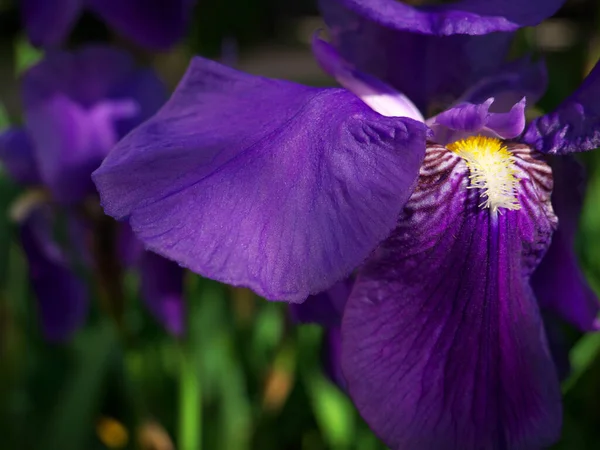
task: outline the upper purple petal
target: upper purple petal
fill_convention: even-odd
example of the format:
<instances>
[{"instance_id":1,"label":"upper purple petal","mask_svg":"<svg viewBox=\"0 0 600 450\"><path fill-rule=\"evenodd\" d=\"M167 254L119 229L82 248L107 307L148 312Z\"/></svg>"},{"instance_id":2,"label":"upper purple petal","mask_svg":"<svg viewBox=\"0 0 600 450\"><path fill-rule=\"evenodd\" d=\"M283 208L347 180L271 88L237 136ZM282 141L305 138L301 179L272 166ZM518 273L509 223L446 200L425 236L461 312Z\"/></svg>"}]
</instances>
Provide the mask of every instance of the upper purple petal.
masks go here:
<instances>
[{"instance_id":1,"label":"upper purple petal","mask_svg":"<svg viewBox=\"0 0 600 450\"><path fill-rule=\"evenodd\" d=\"M597 297L587 282L579 266L574 249L576 233L583 203L584 181L583 169L577 161L568 157L557 157L553 159L554 187L552 199L554 209L559 221L558 229L554 234L548 251L532 277L532 286L541 307L557 314L583 331L595 331L600 329L598 314L600 307Z\"/></svg>"},{"instance_id":2,"label":"upper purple petal","mask_svg":"<svg viewBox=\"0 0 600 450\"><path fill-rule=\"evenodd\" d=\"M43 208L38 208L27 217L20 226L21 243L27 259L31 286L38 300L39 315L44 336L50 340L61 341L69 338L83 323L87 315L89 299L86 285L73 271L61 250L52 238L52 224L48 215L48 211Z\"/></svg>"},{"instance_id":3,"label":"upper purple petal","mask_svg":"<svg viewBox=\"0 0 600 450\"><path fill-rule=\"evenodd\" d=\"M185 330L185 304L183 296L183 282L184 270L177 264L151 252L144 252L140 261L141 291L142 297L148 308L158 321L171 333L176 336L181 336Z\"/></svg>"},{"instance_id":4,"label":"upper purple petal","mask_svg":"<svg viewBox=\"0 0 600 450\"><path fill-rule=\"evenodd\" d=\"M521 27L537 25L546 18L551 16L561 7L565 0L530 0L526 2L519 0L469 0L455 1L448 4L429 5L418 7L412 6L400 1L390 0L320 0L325 1L336 2L380 25L396 30L443 36L458 34L480 35L500 31L514 31Z\"/></svg>"},{"instance_id":5,"label":"upper purple petal","mask_svg":"<svg viewBox=\"0 0 600 450\"><path fill-rule=\"evenodd\" d=\"M176 43L185 34L195 0L87 0L89 7L98 14L112 27L128 38L140 45L154 49L167 49Z\"/></svg>"},{"instance_id":6,"label":"upper purple petal","mask_svg":"<svg viewBox=\"0 0 600 450\"><path fill-rule=\"evenodd\" d=\"M496 33L480 36L457 35L441 37L392 29L346 8L338 0L320 0L320 8L328 27L332 42L344 57L360 71L373 75L389 84L412 100L425 116L431 115L447 107L458 98L470 87L484 78L497 75L502 68L513 37L512 33ZM410 7L394 2L403 7Z\"/></svg>"},{"instance_id":7,"label":"upper purple petal","mask_svg":"<svg viewBox=\"0 0 600 450\"><path fill-rule=\"evenodd\" d=\"M552 112L533 120L528 126L521 140L542 152L554 154L565 154L575 152L592 150L600 146L600 63L599 61L577 90L565 100Z\"/></svg>"},{"instance_id":8,"label":"upper purple petal","mask_svg":"<svg viewBox=\"0 0 600 450\"><path fill-rule=\"evenodd\" d=\"M151 119L132 132L118 144L94 175L106 213L120 219L129 217L133 230L148 248L205 276L234 285L250 287L266 298L299 302L312 293L318 293L349 274L392 229L397 215L410 194L423 156L426 126L409 119L382 117L346 90L309 88L297 84L251 76L201 58L195 58L170 101Z\"/></svg>"},{"instance_id":9,"label":"upper purple petal","mask_svg":"<svg viewBox=\"0 0 600 450\"><path fill-rule=\"evenodd\" d=\"M10 177L19 183L26 185L33 185L41 183L40 177L34 157L33 147L29 135L24 129L14 127L6 130L0 134L0 161L7 171Z\"/></svg>"},{"instance_id":10,"label":"upper purple petal","mask_svg":"<svg viewBox=\"0 0 600 450\"><path fill-rule=\"evenodd\" d=\"M76 21L81 11L83 0L20 0L21 13L23 22L30 41L34 46L53 47L59 45L65 40Z\"/></svg>"},{"instance_id":11,"label":"upper purple petal","mask_svg":"<svg viewBox=\"0 0 600 450\"><path fill-rule=\"evenodd\" d=\"M361 270L347 304L342 325L342 366L350 394L362 415L374 430L392 449L447 450L525 450L545 448L559 437L561 422L561 397L556 371L548 349L539 309L528 282L528 277L548 245L554 222L550 206L549 168L522 149L515 154L520 179L519 198L521 209L505 211L499 214L480 208L481 198L477 190L468 188L468 171L461 159L441 147L431 147L428 151L415 194L407 204L395 231Z\"/></svg>"}]
</instances>

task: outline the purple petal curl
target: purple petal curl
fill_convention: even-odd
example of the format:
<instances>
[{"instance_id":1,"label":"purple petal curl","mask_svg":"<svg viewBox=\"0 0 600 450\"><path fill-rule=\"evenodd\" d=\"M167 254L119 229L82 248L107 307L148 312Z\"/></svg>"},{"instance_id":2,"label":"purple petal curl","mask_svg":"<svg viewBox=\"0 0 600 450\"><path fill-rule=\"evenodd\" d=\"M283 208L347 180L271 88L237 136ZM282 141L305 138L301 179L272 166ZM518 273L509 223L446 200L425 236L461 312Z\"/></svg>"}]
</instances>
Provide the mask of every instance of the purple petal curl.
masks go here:
<instances>
[{"instance_id":1,"label":"purple petal curl","mask_svg":"<svg viewBox=\"0 0 600 450\"><path fill-rule=\"evenodd\" d=\"M144 301L149 310L160 323L172 334L176 336L182 336L185 330L185 305L183 295L183 282L184 270L177 264L151 252L144 252L141 258L140 266L141 282L141 293Z\"/></svg>"},{"instance_id":2,"label":"purple petal curl","mask_svg":"<svg viewBox=\"0 0 600 450\"><path fill-rule=\"evenodd\" d=\"M125 36L139 45L157 50L165 50L171 47L185 34L195 1L196 0L87 0L90 8L99 15L112 27Z\"/></svg>"},{"instance_id":3,"label":"purple petal curl","mask_svg":"<svg viewBox=\"0 0 600 450\"><path fill-rule=\"evenodd\" d=\"M41 207L31 212L20 225L20 231L21 243L27 259L31 286L38 300L39 315L44 336L50 341L62 341L68 339L83 323L87 315L89 299L85 283L76 276L61 250L52 238L52 224L47 210Z\"/></svg>"},{"instance_id":4,"label":"purple petal curl","mask_svg":"<svg viewBox=\"0 0 600 450\"><path fill-rule=\"evenodd\" d=\"M468 89L484 78L497 75L503 66L513 38L512 33L495 33L479 36L457 35L440 37L392 29L344 7L344 3L337 0L319 0L319 7L329 28L331 41L345 59L354 65L356 69L374 76L386 82L411 99L425 116L430 116L448 107ZM394 2L403 7L411 7Z\"/></svg>"},{"instance_id":5,"label":"purple petal curl","mask_svg":"<svg viewBox=\"0 0 600 450\"><path fill-rule=\"evenodd\" d=\"M541 307L552 312L583 331L598 331L600 327L598 316L600 305L597 297L587 282L579 266L574 249L574 243L583 202L584 182L583 168L576 160L565 156L553 158L554 188L552 196L553 207L559 220L559 224L547 253L534 273L531 280L534 291Z\"/></svg>"},{"instance_id":6,"label":"purple petal curl","mask_svg":"<svg viewBox=\"0 0 600 450\"><path fill-rule=\"evenodd\" d=\"M456 1L449 4L441 4L417 7L393 0L320 0L335 2L380 25L395 30L442 36L457 34L479 35L500 31L514 31L522 27L536 25L546 18L552 16L563 4L565 0L532 0L525 2L518 0L468 0Z\"/></svg>"},{"instance_id":7,"label":"purple petal curl","mask_svg":"<svg viewBox=\"0 0 600 450\"><path fill-rule=\"evenodd\" d=\"M548 349L538 305L527 280L548 246L555 223L550 205L549 167L525 149L513 148L520 179L518 198L522 208L495 214L480 208L481 198L476 189L468 189L468 171L459 158L440 146L428 149L419 184L399 221L397 229L359 272L354 288L346 306L342 327L342 367L350 395L364 418L391 449L448 450L501 449L524 450L545 448L558 439L561 426L561 395L556 371Z\"/></svg>"},{"instance_id":8,"label":"purple petal curl","mask_svg":"<svg viewBox=\"0 0 600 450\"><path fill-rule=\"evenodd\" d=\"M499 113L490 112L490 107L495 100L491 98L481 104L462 103L427 120L427 123L434 132L434 140L442 145L476 134L488 135L502 139L510 139L519 136L522 132L525 125L525 97L507 112Z\"/></svg>"},{"instance_id":9,"label":"purple petal curl","mask_svg":"<svg viewBox=\"0 0 600 450\"><path fill-rule=\"evenodd\" d=\"M82 7L82 0L20 0L20 4L22 19L29 39L33 45L44 47L54 47L60 44L65 40L80 14Z\"/></svg>"},{"instance_id":10,"label":"purple petal curl","mask_svg":"<svg viewBox=\"0 0 600 450\"><path fill-rule=\"evenodd\" d=\"M132 132L117 145L93 176L107 214L119 219L129 218L133 230L148 248L204 276L237 286L245 286L270 299L301 302L310 294L322 291L349 274L393 228L397 215L410 195L424 154L425 126L410 119L384 117L373 111L348 91L337 89L317 89L286 82L251 76L201 58L195 58L170 101L151 119Z\"/></svg>"},{"instance_id":11,"label":"purple petal curl","mask_svg":"<svg viewBox=\"0 0 600 450\"><path fill-rule=\"evenodd\" d=\"M24 129L14 127L6 130L0 134L0 161L2 165L7 171L10 177L18 183L25 185L34 185L39 184L41 180L34 157L33 147L28 134Z\"/></svg>"},{"instance_id":12,"label":"purple petal curl","mask_svg":"<svg viewBox=\"0 0 600 450\"><path fill-rule=\"evenodd\" d=\"M337 51L325 41L315 37L312 42L313 53L323 70L336 79L341 85L355 94L375 111L383 115L391 117L408 117L418 121L424 121L423 116L414 104L407 97L375 78L361 73L353 68L349 63L343 60Z\"/></svg>"},{"instance_id":13,"label":"purple petal curl","mask_svg":"<svg viewBox=\"0 0 600 450\"><path fill-rule=\"evenodd\" d=\"M560 104L556 110L541 117L534 119L528 126L521 140L541 152L553 154L566 154L576 152L592 150L600 146L600 63L599 61L577 90L569 97Z\"/></svg>"}]
</instances>

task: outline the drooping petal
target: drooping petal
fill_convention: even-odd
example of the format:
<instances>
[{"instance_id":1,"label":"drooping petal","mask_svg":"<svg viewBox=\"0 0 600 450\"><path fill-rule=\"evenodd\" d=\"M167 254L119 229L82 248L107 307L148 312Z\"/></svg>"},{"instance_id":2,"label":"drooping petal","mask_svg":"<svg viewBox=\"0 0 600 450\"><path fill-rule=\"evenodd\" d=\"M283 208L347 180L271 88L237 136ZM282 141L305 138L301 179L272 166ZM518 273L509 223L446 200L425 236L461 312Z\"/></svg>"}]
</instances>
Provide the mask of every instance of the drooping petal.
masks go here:
<instances>
[{"instance_id":1,"label":"drooping petal","mask_svg":"<svg viewBox=\"0 0 600 450\"><path fill-rule=\"evenodd\" d=\"M355 94L374 110L383 115L391 117L408 117L420 121L424 121L423 116L409 98L373 77L359 72L346 62L332 46L318 38L314 38L312 44L313 53L323 70L336 79L341 85Z\"/></svg>"},{"instance_id":2,"label":"drooping petal","mask_svg":"<svg viewBox=\"0 0 600 450\"><path fill-rule=\"evenodd\" d=\"M82 0L21 0L20 3L22 19L29 39L33 45L44 47L53 47L59 45L65 40L76 21L81 11L82 5Z\"/></svg>"},{"instance_id":3,"label":"drooping petal","mask_svg":"<svg viewBox=\"0 0 600 450\"><path fill-rule=\"evenodd\" d=\"M20 225L20 231L21 243L27 259L31 286L38 300L39 314L43 333L46 338L53 341L60 341L68 339L83 323L87 315L89 299L85 284L73 271L60 248L53 240L51 235L52 225L46 209L40 208L33 211Z\"/></svg>"},{"instance_id":4,"label":"drooping petal","mask_svg":"<svg viewBox=\"0 0 600 450\"><path fill-rule=\"evenodd\" d=\"M446 144L473 134L482 134L504 139L515 138L521 134L525 125L525 97L507 112L497 113L490 112L490 108L495 99L491 98L480 104L462 103L427 120L427 124L433 129L435 142Z\"/></svg>"},{"instance_id":5,"label":"drooping petal","mask_svg":"<svg viewBox=\"0 0 600 450\"><path fill-rule=\"evenodd\" d=\"M129 78L135 70L131 57L125 52L111 47L98 45L88 45L75 52L59 51L49 52L45 58L24 73L21 88L24 106L26 110L45 102L50 98L60 95L65 96L85 108L93 107L97 102L105 100L111 95L113 89Z\"/></svg>"},{"instance_id":6,"label":"drooping petal","mask_svg":"<svg viewBox=\"0 0 600 450\"><path fill-rule=\"evenodd\" d=\"M137 113L137 105L131 101L111 102L100 103L87 111L70 99L60 94L26 110L26 130L33 140L35 156L42 180L49 187L57 201L68 204L79 201L95 191L90 175L99 165L119 138L115 126L115 120L124 117L131 117Z\"/></svg>"},{"instance_id":7,"label":"drooping petal","mask_svg":"<svg viewBox=\"0 0 600 450\"><path fill-rule=\"evenodd\" d=\"M340 324L344 308L351 291L353 283L353 279L345 279L335 284L329 289L318 294L309 296L303 303L294 303L289 306L292 318L294 321L302 323L318 323L327 327L339 326Z\"/></svg>"},{"instance_id":8,"label":"drooping petal","mask_svg":"<svg viewBox=\"0 0 600 450\"><path fill-rule=\"evenodd\" d=\"M151 252L144 252L141 258L140 266L141 282L141 295L149 310L160 323L171 333L176 336L181 336L185 330L185 305L183 295L183 269L175 263Z\"/></svg>"},{"instance_id":9,"label":"drooping petal","mask_svg":"<svg viewBox=\"0 0 600 450\"><path fill-rule=\"evenodd\" d=\"M351 63L359 70L374 76L386 82L412 100L425 116L430 116L446 108L462 95L466 90L484 78L496 75L501 71L513 37L512 33L495 33L479 36L456 35L444 37L433 36L388 28L343 6L339 0L320 0L319 5L328 26L331 41L345 59Z\"/></svg>"},{"instance_id":10,"label":"drooping petal","mask_svg":"<svg viewBox=\"0 0 600 450\"><path fill-rule=\"evenodd\" d=\"M34 153L32 143L29 136L23 128L12 127L0 134L0 162L13 180L24 185L34 185L39 184L41 180L34 157Z\"/></svg>"},{"instance_id":11,"label":"drooping petal","mask_svg":"<svg viewBox=\"0 0 600 450\"><path fill-rule=\"evenodd\" d=\"M424 152L425 126L410 119L382 117L346 90L318 89L247 75L202 58L195 58L172 98L155 116L132 132L118 144L94 175L105 211L117 219L129 218L133 230L148 248L204 276L237 286L248 286L267 298L300 302L312 293L318 293L349 274L390 231L414 184Z\"/></svg>"},{"instance_id":12,"label":"drooping petal","mask_svg":"<svg viewBox=\"0 0 600 450\"><path fill-rule=\"evenodd\" d=\"M167 49L176 43L185 34L195 0L87 0L90 8L98 14L112 27L139 45L158 50Z\"/></svg>"},{"instance_id":13,"label":"drooping petal","mask_svg":"<svg viewBox=\"0 0 600 450\"><path fill-rule=\"evenodd\" d=\"M597 297L587 282L578 264L577 256L574 251L575 237L582 208L584 188L583 168L574 159L567 157L557 157L552 159L555 186L552 197L553 206L559 221L558 229L554 234L548 251L531 278L532 285L540 306L553 312L583 331L596 331L600 329L598 314L600 307Z\"/></svg>"},{"instance_id":14,"label":"drooping petal","mask_svg":"<svg viewBox=\"0 0 600 450\"><path fill-rule=\"evenodd\" d=\"M479 207L481 199L477 189L468 189L468 171L461 160L443 148L434 146L428 149L417 189L407 204L394 233L361 270L347 304L342 325L342 366L350 394L362 415L374 430L392 449L447 450L508 449L523 450L544 448L556 440L560 432L561 412L559 382L548 348L539 309L527 279L547 247L555 223L550 206L549 168L537 157L512 145L519 179L518 198L522 209L495 214Z\"/></svg>"},{"instance_id":15,"label":"drooping petal","mask_svg":"<svg viewBox=\"0 0 600 450\"><path fill-rule=\"evenodd\" d=\"M527 127L521 140L539 151L552 154L566 154L576 152L592 150L600 146L600 63L599 61L577 90L559 105L554 111L533 120Z\"/></svg>"},{"instance_id":16,"label":"drooping petal","mask_svg":"<svg viewBox=\"0 0 600 450\"><path fill-rule=\"evenodd\" d=\"M552 16L563 4L565 0L537 0L525 2L518 0L465 0L452 2L448 4L429 5L418 7L393 0L325 0L335 2L382 26L396 30L443 36L458 34L478 35L501 31L514 31L522 27L536 25L546 18Z\"/></svg>"}]
</instances>

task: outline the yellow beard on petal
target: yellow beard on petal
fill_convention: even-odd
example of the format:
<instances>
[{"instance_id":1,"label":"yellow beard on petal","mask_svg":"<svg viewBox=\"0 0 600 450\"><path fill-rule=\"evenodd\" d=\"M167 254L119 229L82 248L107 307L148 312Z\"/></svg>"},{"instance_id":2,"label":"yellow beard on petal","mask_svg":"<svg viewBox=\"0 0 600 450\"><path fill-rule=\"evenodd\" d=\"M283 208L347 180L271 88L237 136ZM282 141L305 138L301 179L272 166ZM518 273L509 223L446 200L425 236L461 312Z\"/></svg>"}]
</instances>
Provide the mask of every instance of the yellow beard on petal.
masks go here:
<instances>
[{"instance_id":1,"label":"yellow beard on petal","mask_svg":"<svg viewBox=\"0 0 600 450\"><path fill-rule=\"evenodd\" d=\"M521 208L516 196L517 185L519 181L516 175L516 170L513 164L513 155L499 139L482 136L473 136L468 138L451 143L446 147L451 151L464 159L469 170L470 188L480 189L484 200L479 206L489 208L495 213L502 207L513 211Z\"/></svg>"}]
</instances>

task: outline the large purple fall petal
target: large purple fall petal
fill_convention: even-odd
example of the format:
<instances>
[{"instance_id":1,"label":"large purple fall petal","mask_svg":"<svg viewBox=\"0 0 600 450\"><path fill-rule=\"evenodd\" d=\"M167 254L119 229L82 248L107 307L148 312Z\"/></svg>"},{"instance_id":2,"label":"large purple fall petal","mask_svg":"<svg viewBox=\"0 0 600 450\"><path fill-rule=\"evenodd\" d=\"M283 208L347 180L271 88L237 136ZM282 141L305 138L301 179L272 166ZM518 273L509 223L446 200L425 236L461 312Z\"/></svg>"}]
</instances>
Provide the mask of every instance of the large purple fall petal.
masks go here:
<instances>
[{"instance_id":1,"label":"large purple fall petal","mask_svg":"<svg viewBox=\"0 0 600 450\"><path fill-rule=\"evenodd\" d=\"M185 305L183 295L183 281L184 271L179 265L151 252L144 252L141 258L140 266L141 282L141 295L148 308L158 321L171 333L176 336L181 336L185 330Z\"/></svg>"},{"instance_id":2,"label":"large purple fall petal","mask_svg":"<svg viewBox=\"0 0 600 450\"><path fill-rule=\"evenodd\" d=\"M34 46L53 47L60 44L65 40L76 21L81 11L83 0L21 0L20 3L22 19L29 39Z\"/></svg>"},{"instance_id":3,"label":"large purple fall petal","mask_svg":"<svg viewBox=\"0 0 600 450\"><path fill-rule=\"evenodd\" d=\"M435 145L428 150L417 189L408 203L395 231L360 272L346 308L342 325L342 366L350 394L361 413L373 429L392 449L447 450L525 450L545 448L559 437L561 417L560 391L556 371L550 356L538 307L528 282L528 277L547 248L555 221L549 204L551 183L549 168L525 150L512 146L519 179L518 198L522 208L494 214L477 206L482 202L476 189L468 189L468 172L462 159Z\"/></svg>"},{"instance_id":4,"label":"large purple fall petal","mask_svg":"<svg viewBox=\"0 0 600 450\"><path fill-rule=\"evenodd\" d=\"M107 213L118 219L129 218L133 230L148 248L203 275L232 285L249 287L269 299L303 301L310 293L318 293L349 274L392 229L397 215L410 195L424 152L425 126L410 119L388 118L375 113L349 92L341 89L318 89L247 75L202 58L195 58L172 98L156 115L122 140L93 175Z\"/></svg>"},{"instance_id":5,"label":"large purple fall petal","mask_svg":"<svg viewBox=\"0 0 600 450\"><path fill-rule=\"evenodd\" d=\"M535 119L528 125L521 140L541 152L553 154L566 154L576 152L592 150L600 146L600 63L599 61L577 90L569 97L560 104L556 110L541 117Z\"/></svg>"},{"instance_id":6,"label":"large purple fall petal","mask_svg":"<svg viewBox=\"0 0 600 450\"><path fill-rule=\"evenodd\" d=\"M31 285L38 301L39 315L44 336L49 340L60 341L68 339L83 323L87 315L89 297L85 283L75 275L61 250L53 240L51 235L52 227L50 219L43 208L39 208L31 213L20 225L20 231L21 243L27 259Z\"/></svg>"},{"instance_id":7,"label":"large purple fall petal","mask_svg":"<svg viewBox=\"0 0 600 450\"><path fill-rule=\"evenodd\" d=\"M553 206L559 221L558 229L554 234L548 251L531 278L532 286L541 307L552 311L583 331L596 331L600 329L598 314L600 307L597 297L588 284L578 264L577 256L574 251L575 238L583 202L584 184L583 169L579 163L571 158L565 156L552 159L555 186L552 197Z\"/></svg>"},{"instance_id":8,"label":"large purple fall petal","mask_svg":"<svg viewBox=\"0 0 600 450\"><path fill-rule=\"evenodd\" d=\"M0 161L2 165L7 171L10 177L17 182L26 185L32 185L39 184L41 180L37 166L34 157L33 147L29 136L25 130L21 128L11 127L0 134Z\"/></svg>"},{"instance_id":9,"label":"large purple fall petal","mask_svg":"<svg viewBox=\"0 0 600 450\"><path fill-rule=\"evenodd\" d=\"M154 49L167 49L176 43L185 33L195 0L86 0L90 8L97 13L111 26L128 38L140 45Z\"/></svg>"},{"instance_id":10,"label":"large purple fall petal","mask_svg":"<svg viewBox=\"0 0 600 450\"><path fill-rule=\"evenodd\" d=\"M511 33L494 33L481 36L456 35L444 37L433 36L388 28L343 6L338 0L320 0L319 5L328 26L331 41L344 57L359 70L372 75L386 82L412 100L425 116L430 116L444 109L460 97L469 88L485 78L496 75L501 71L513 37Z\"/></svg>"},{"instance_id":11,"label":"large purple fall petal","mask_svg":"<svg viewBox=\"0 0 600 450\"><path fill-rule=\"evenodd\" d=\"M395 30L408 31L416 33L444 36L456 34L481 35L499 31L514 31L522 27L536 25L546 18L554 14L561 7L565 0L532 0L525 2L518 0L469 0L455 1L448 4L429 5L418 7L409 5L401 1L391 0L326 0L331 2L335 2L378 24Z\"/></svg>"}]
</instances>

